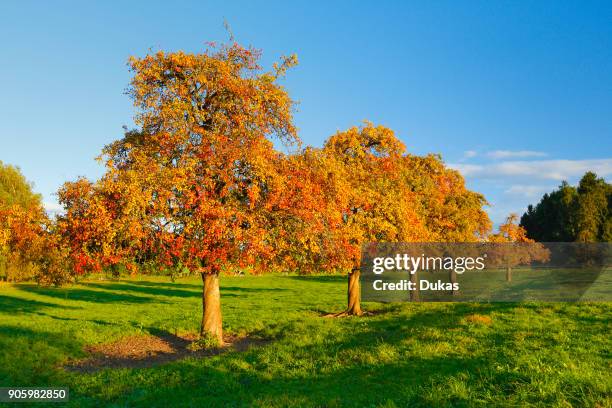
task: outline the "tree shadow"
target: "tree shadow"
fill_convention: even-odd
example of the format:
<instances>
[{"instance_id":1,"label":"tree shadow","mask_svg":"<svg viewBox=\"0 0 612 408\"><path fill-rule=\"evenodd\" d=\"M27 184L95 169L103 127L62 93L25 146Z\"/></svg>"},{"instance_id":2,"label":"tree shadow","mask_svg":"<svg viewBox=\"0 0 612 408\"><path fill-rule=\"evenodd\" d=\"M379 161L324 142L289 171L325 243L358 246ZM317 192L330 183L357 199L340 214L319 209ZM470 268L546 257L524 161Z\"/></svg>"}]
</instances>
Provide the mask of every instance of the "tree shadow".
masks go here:
<instances>
[{"instance_id":1,"label":"tree shadow","mask_svg":"<svg viewBox=\"0 0 612 408\"><path fill-rule=\"evenodd\" d=\"M476 381L475 387L504 387L504 392L512 393L514 384L526 383L529 379L523 374L512 372L510 367L504 371L491 369L497 357L487 352L489 346L502 347L510 341L502 337L488 337L482 348L483 352L477 355L448 353L450 355L421 356L417 353L405 358L394 354L377 361L369 362L368 355L385 352L389 346L399 346L414 334L411 330L426 332L434 328L445 330L459 327L466 314L494 309L466 305L450 306L451 313L441 316L439 310L431 310L415 306L407 318L381 316L360 320L345 320L343 324L351 325L352 329L335 338L294 347L293 351L285 349L291 344L292 333L288 332L269 346L274 350L252 349L241 355L229 352L219 364L202 364L187 359L181 366L169 366L167 370L187 370L195 382L168 387L167 392L156 394L156 402L160 404L170 403L175 395L188 395L190 389L217 387L215 393L193 395L192 405L213 406L233 405L238 399L248 406L374 406L392 401L402 406L471 406L468 398L458 394L443 395L448 381L458 378L469 378L476 373L486 379ZM270 368L270 357L289 354L299 355L306 360L302 363L298 360L290 363L290 367L306 364L313 367L309 375L297 374L290 369ZM442 390L439 401L422 391L433 384L439 385ZM347 357L341 366L333 365L329 366L324 362L340 353ZM433 338L420 339L422 346L435 346L439 339ZM314 357L321 362L309 360ZM153 386L164 386L160 383Z\"/></svg>"},{"instance_id":2,"label":"tree shadow","mask_svg":"<svg viewBox=\"0 0 612 408\"><path fill-rule=\"evenodd\" d=\"M172 287L173 283L170 283L168 287L135 285L130 283L86 283L83 285L90 287L102 289L110 291L114 290L119 291L129 291L141 293L153 296L180 297L184 298L195 297L201 297L201 286L199 286L197 291L187 290Z\"/></svg>"},{"instance_id":3,"label":"tree shadow","mask_svg":"<svg viewBox=\"0 0 612 408\"><path fill-rule=\"evenodd\" d=\"M102 291L83 289L79 288L61 289L42 287L38 287L27 285L15 285L20 290L40 295L58 299L77 301L81 301L104 304L107 303L128 303L132 304L153 303L167 303L165 301L146 296L137 296L109 291L106 290Z\"/></svg>"},{"instance_id":4,"label":"tree shadow","mask_svg":"<svg viewBox=\"0 0 612 408\"><path fill-rule=\"evenodd\" d=\"M283 278L305 282L329 283L333 283L346 282L348 277L345 275L291 275Z\"/></svg>"},{"instance_id":5,"label":"tree shadow","mask_svg":"<svg viewBox=\"0 0 612 408\"><path fill-rule=\"evenodd\" d=\"M453 393L448 384L459 381L484 393L495 392L498 398L504 395L511 397L521 387L532 382L531 373L516 371L514 357L502 350L515 350L521 346L515 339L495 330L482 335L466 330L461 331L462 336L471 337L479 343L478 352L473 354L463 350L461 354L450 351L432 356L421 355L417 352L407 357L392 354L382 361L369 362L368 357L360 358L360 354L376 353L378 347L383 354L390 346L398 346L420 333L419 348L436 347L441 339L435 336L428 337L432 329L440 331L456 330L465 327L465 318L475 313L484 314L509 311L524 305L506 304L448 304L447 314L441 315L441 309L428 309L419 304L413 305L407 318L382 316L364 319L363 323L353 325L357 329L334 341L325 341L324 347L319 343L300 348L299 354L319 356L324 360L327 349L330 354L344 353L354 359L337 369L324 370L311 376L297 378L291 373L276 375L270 380L268 375L259 373L251 368L234 373L239 383L250 385L244 395L247 399L247 404L264 405L277 401L290 401L294 404L305 406L374 406L392 401L399 406L471 406L475 402L461 392ZM530 403L541 403L537 391L527 397ZM212 398L206 401L214 405L216 401ZM351 326L359 320L345 322ZM501 354L492 353L491 350L501 350ZM252 356L249 361L257 360L259 356ZM433 393L424 392L433 388ZM441 392L435 396L435 389Z\"/></svg>"},{"instance_id":6,"label":"tree shadow","mask_svg":"<svg viewBox=\"0 0 612 408\"><path fill-rule=\"evenodd\" d=\"M29 313L37 313L38 309L45 308L70 309L74 310L83 308L73 306L69 306L53 303L43 302L35 300L19 298L10 296L0 295L0 310L4 313L10 314Z\"/></svg>"},{"instance_id":7,"label":"tree shadow","mask_svg":"<svg viewBox=\"0 0 612 408\"><path fill-rule=\"evenodd\" d=\"M223 296L223 291L232 291L250 293L273 292L285 292L291 290L284 288L254 288L246 287L228 286L220 285L220 289Z\"/></svg>"},{"instance_id":8,"label":"tree shadow","mask_svg":"<svg viewBox=\"0 0 612 408\"><path fill-rule=\"evenodd\" d=\"M152 296L177 297L186 298L198 298L202 296L202 285L193 285L195 290L187 290L179 288L175 288L173 283L168 283L167 286L155 285L152 286L124 282L120 283L85 283L82 285L94 288L102 289L106 291L116 291L141 293ZM222 297L238 297L240 293L252 293L271 292L288 291L288 289L280 288L256 288L233 286L225 286L221 284L220 289Z\"/></svg>"},{"instance_id":9,"label":"tree shadow","mask_svg":"<svg viewBox=\"0 0 612 408\"><path fill-rule=\"evenodd\" d=\"M101 370L122 368L139 369L155 367L187 358L201 359L215 356L232 351L245 351L255 345L263 345L271 340L250 337L224 336L225 343L223 346L194 350L189 347L199 336L192 334L180 337L165 330L150 327L145 329L149 335L132 336L112 343L99 345L94 347L88 347L89 357L85 359L73 360L64 366L65 370L83 373L93 373Z\"/></svg>"},{"instance_id":10,"label":"tree shadow","mask_svg":"<svg viewBox=\"0 0 612 408\"><path fill-rule=\"evenodd\" d=\"M83 356L82 344L75 337L67 333L60 333L38 330L34 330L20 326L1 325L0 330L0 383L4 386L37 386L61 382L57 368L68 356Z\"/></svg>"},{"instance_id":11,"label":"tree shadow","mask_svg":"<svg viewBox=\"0 0 612 408\"><path fill-rule=\"evenodd\" d=\"M201 291L202 284L191 284L174 282L170 281L164 282L140 281L128 281L119 281L123 283L128 283L132 285L138 286L159 287L171 287L185 289L190 289L197 290Z\"/></svg>"}]
</instances>

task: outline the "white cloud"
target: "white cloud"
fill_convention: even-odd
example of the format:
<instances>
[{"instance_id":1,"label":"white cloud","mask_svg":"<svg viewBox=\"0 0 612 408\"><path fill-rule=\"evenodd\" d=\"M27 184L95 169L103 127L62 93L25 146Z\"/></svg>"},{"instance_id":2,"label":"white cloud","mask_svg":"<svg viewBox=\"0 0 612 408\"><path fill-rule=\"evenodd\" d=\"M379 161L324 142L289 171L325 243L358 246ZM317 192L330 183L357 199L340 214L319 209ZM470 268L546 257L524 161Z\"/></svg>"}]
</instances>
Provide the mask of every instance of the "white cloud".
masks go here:
<instances>
[{"instance_id":1,"label":"white cloud","mask_svg":"<svg viewBox=\"0 0 612 408\"><path fill-rule=\"evenodd\" d=\"M495 159L503 159L537 157L544 157L548 155L543 152L534 151L526 150L515 151L507 150L497 150L493 151L487 152L486 156Z\"/></svg>"},{"instance_id":2,"label":"white cloud","mask_svg":"<svg viewBox=\"0 0 612 408\"><path fill-rule=\"evenodd\" d=\"M456 164L450 163L448 165L449 167L459 171L462 175L467 176L481 172L484 167L483 165L470 164L454 163Z\"/></svg>"},{"instance_id":3,"label":"white cloud","mask_svg":"<svg viewBox=\"0 0 612 408\"><path fill-rule=\"evenodd\" d=\"M472 150L468 150L464 152L463 158L465 159L469 159L477 156L478 153L476 151Z\"/></svg>"},{"instance_id":4,"label":"white cloud","mask_svg":"<svg viewBox=\"0 0 612 408\"><path fill-rule=\"evenodd\" d=\"M51 215L56 214L63 212L63 207L59 204L55 202L43 202L43 206L47 213Z\"/></svg>"},{"instance_id":5,"label":"white cloud","mask_svg":"<svg viewBox=\"0 0 612 408\"><path fill-rule=\"evenodd\" d=\"M525 161L509 161L487 164L449 164L449 166L461 172L464 176L469 177L483 179L495 179L504 177L549 180L554 180L558 181L575 179L581 176L588 171L594 171L599 177L609 177L612 173L612 159L591 159L587 160L547 160Z\"/></svg>"},{"instance_id":6,"label":"white cloud","mask_svg":"<svg viewBox=\"0 0 612 408\"><path fill-rule=\"evenodd\" d=\"M517 196L521 196L529 198L536 198L542 196L543 194L552 190L551 186L529 185L513 185L504 191L507 195Z\"/></svg>"}]
</instances>

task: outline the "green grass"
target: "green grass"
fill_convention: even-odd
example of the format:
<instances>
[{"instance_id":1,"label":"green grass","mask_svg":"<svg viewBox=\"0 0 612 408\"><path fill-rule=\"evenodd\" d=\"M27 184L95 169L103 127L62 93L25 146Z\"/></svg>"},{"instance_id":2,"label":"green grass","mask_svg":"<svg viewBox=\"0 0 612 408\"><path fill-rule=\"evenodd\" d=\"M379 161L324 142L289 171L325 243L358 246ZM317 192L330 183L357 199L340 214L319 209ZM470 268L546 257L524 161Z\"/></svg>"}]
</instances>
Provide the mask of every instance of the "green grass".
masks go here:
<instances>
[{"instance_id":1,"label":"green grass","mask_svg":"<svg viewBox=\"0 0 612 408\"><path fill-rule=\"evenodd\" d=\"M225 331L272 340L245 352L230 352L210 358L191 358L152 368L130 369L109 369L90 374L65 371L60 366L71 358L85 357L84 345L108 342L131 335L198 331L201 308L201 283L196 279L181 279L175 283L159 278L112 281L92 281L65 288L41 288L28 284L0 286L0 386L69 386L72 406L378 406L384 407L425 406L612 406L610 323L612 319L612 303L543 303L501 304L434 303L364 304L367 309L381 312L371 317L332 319L320 317L321 312L342 311L345 299L345 278L337 276L267 276L263 277L224 277L221 284Z\"/></svg>"}]
</instances>

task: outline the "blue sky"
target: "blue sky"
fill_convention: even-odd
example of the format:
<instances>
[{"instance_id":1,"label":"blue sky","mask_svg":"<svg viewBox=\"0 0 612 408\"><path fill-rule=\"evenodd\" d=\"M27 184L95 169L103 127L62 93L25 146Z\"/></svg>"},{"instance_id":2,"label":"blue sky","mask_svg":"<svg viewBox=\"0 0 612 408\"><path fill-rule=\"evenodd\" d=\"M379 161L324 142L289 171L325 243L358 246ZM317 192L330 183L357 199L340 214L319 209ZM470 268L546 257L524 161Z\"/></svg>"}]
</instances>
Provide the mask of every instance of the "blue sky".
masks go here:
<instances>
[{"instance_id":1,"label":"blue sky","mask_svg":"<svg viewBox=\"0 0 612 408\"><path fill-rule=\"evenodd\" d=\"M465 174L469 187L485 194L493 206L488 210L496 223L511 211L519 212L565 179L574 182L589 168L610 179L612 172L612 2L566 1L544 1L300 2L178 2L91 2L20 2L0 2L0 76L2 83L0 102L0 160L19 166L52 210L56 207L55 191L65 181L81 175L95 179L103 170L94 160L104 145L122 135L122 126L132 124L133 107L124 92L130 78L125 62L130 55L142 56L150 49L200 51L206 42L227 39L222 22L227 19L238 41L264 50L263 65L268 66L284 54L297 53L301 63L283 81L292 96L300 102L295 118L304 142L319 147L330 134L368 120L391 127L414 154L440 153L445 161Z\"/></svg>"}]
</instances>

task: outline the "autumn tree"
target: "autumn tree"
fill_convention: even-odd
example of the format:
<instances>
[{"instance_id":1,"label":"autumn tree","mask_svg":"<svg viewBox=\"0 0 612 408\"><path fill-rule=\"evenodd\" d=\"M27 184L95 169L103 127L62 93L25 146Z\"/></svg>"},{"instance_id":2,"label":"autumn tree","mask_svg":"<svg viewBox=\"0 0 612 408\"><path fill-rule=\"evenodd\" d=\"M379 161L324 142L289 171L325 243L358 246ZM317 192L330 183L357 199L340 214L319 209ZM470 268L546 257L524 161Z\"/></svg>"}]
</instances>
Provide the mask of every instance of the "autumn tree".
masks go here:
<instances>
[{"instance_id":1,"label":"autumn tree","mask_svg":"<svg viewBox=\"0 0 612 408\"><path fill-rule=\"evenodd\" d=\"M31 185L25 178L17 167L6 165L0 162L0 276L6 280L17 280L31 278L35 272L31 263L33 243L39 241L39 237L43 234L42 223L45 218L40 195L34 193Z\"/></svg>"},{"instance_id":2,"label":"autumn tree","mask_svg":"<svg viewBox=\"0 0 612 408\"><path fill-rule=\"evenodd\" d=\"M464 178L459 172L446 166L440 156L432 154L421 156L408 154L403 157L403 177L409 189L415 193L418 198L418 211L433 242L473 242L482 241L490 231L492 224L484 208L489 204L482 194L470 190L466 187Z\"/></svg>"},{"instance_id":3,"label":"autumn tree","mask_svg":"<svg viewBox=\"0 0 612 408\"><path fill-rule=\"evenodd\" d=\"M65 254L55 233L54 228L43 208L40 195L33 192L32 186L16 167L5 165L0 162L0 277L6 280L18 281L34 278L40 282L59 284L65 282L66 278Z\"/></svg>"},{"instance_id":4,"label":"autumn tree","mask_svg":"<svg viewBox=\"0 0 612 408\"><path fill-rule=\"evenodd\" d=\"M363 244L369 242L403 242L428 241L430 236L418 212L418 197L405 181L402 173L404 162L402 158L406 147L397 139L392 130L366 122L362 127L354 127L330 137L324 145L324 153L333 157L337 164L338 174L346 180L349 187L346 194L347 203L343 210L343 227L348 249L344 254L349 271L348 280L348 302L347 309L339 315L362 315L360 300L360 251Z\"/></svg>"},{"instance_id":5,"label":"autumn tree","mask_svg":"<svg viewBox=\"0 0 612 408\"><path fill-rule=\"evenodd\" d=\"M430 242L447 243L461 243L482 241L491 230L491 222L484 208L488 203L482 194L470 190L466 187L464 177L457 171L446 166L439 155L430 154L423 156L408 154L403 157L403 177L408 188L416 194L418 202L418 212L429 234ZM457 282L457 273L453 270L449 270L449 280L453 283ZM416 273L413 277L413 282L417 282ZM447 247L452 252L455 248ZM414 296L419 296L415 291Z\"/></svg>"},{"instance_id":6,"label":"autumn tree","mask_svg":"<svg viewBox=\"0 0 612 408\"><path fill-rule=\"evenodd\" d=\"M277 80L296 62L295 57L285 58L269 72L262 71L258 64L259 52L234 44L216 48L212 46L201 54L160 52L140 58L131 58L129 63L133 74L130 90L137 112L135 121L139 128L104 149L109 179L114 180L131 179L138 198L145 207L134 206L133 210L146 215L146 223L155 234L151 243L157 250L160 260L169 265L180 264L201 275L203 280L203 313L201 333L221 343L223 338L219 283L219 273L230 264L255 264L256 255L268 249L263 240L264 232L259 222L269 196L268 181L275 174L274 161L276 155L270 137L290 143L298 140L292 120L293 102Z\"/></svg>"},{"instance_id":7,"label":"autumn tree","mask_svg":"<svg viewBox=\"0 0 612 408\"><path fill-rule=\"evenodd\" d=\"M0 160L0 207L4 208L8 208L16 205L23 209L42 209L42 197L33 191L32 184L28 182L19 169L14 166L4 164Z\"/></svg>"},{"instance_id":8,"label":"autumn tree","mask_svg":"<svg viewBox=\"0 0 612 408\"><path fill-rule=\"evenodd\" d=\"M435 240L473 241L488 231L491 223L482 208L486 203L483 197L466 189L462 177L455 171L446 168L436 155L423 158L407 155L404 146L390 129L366 122L364 126L337 133L328 140L322 150L310 149L283 162L288 171L285 179L288 183L280 197L285 197L287 204L283 212L273 212L277 228L281 219L283 224L275 234L277 244L296 249L291 252L281 251L288 263L299 259L300 269L348 270L348 308L337 316L362 314L359 283L361 246L369 242L423 242Z\"/></svg>"},{"instance_id":9,"label":"autumn tree","mask_svg":"<svg viewBox=\"0 0 612 408\"><path fill-rule=\"evenodd\" d=\"M124 224L123 214L121 205L122 197L133 197L127 191L117 192L110 191L105 189L103 180L95 182L82 178L72 182L67 182L59 189L58 194L59 201L65 211L57 217L57 231L69 248L72 269L76 275L101 271L105 268L112 268L121 262L129 264L130 250L135 248L122 244L121 237L126 236L134 237L134 233L122 235Z\"/></svg>"},{"instance_id":10,"label":"autumn tree","mask_svg":"<svg viewBox=\"0 0 612 408\"><path fill-rule=\"evenodd\" d=\"M493 234L489 237L489 242L496 244L491 247L489 262L493 265L498 265L506 268L506 282L512 282L512 268L518 265L528 264L534 261L545 261L549 259L549 251L542 245L527 237L525 229L518 224L518 214L510 214L504 223L500 225L497 233Z\"/></svg>"},{"instance_id":11,"label":"autumn tree","mask_svg":"<svg viewBox=\"0 0 612 408\"><path fill-rule=\"evenodd\" d=\"M270 246L269 265L276 269L295 271L304 274L320 271L338 271L349 267L357 255L354 246L350 244L350 230L345 226L344 219L349 203L351 188L337 161L333 156L327 154L321 149L309 147L300 152L286 156L279 155L276 162L277 176L269 183L270 193L264 226L266 231L266 244Z\"/></svg>"},{"instance_id":12,"label":"autumn tree","mask_svg":"<svg viewBox=\"0 0 612 408\"><path fill-rule=\"evenodd\" d=\"M6 281L15 281L31 279L39 273L37 261L42 252L44 245L46 217L42 209L36 208L25 209L17 205L0 208L0 275Z\"/></svg>"}]
</instances>

